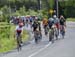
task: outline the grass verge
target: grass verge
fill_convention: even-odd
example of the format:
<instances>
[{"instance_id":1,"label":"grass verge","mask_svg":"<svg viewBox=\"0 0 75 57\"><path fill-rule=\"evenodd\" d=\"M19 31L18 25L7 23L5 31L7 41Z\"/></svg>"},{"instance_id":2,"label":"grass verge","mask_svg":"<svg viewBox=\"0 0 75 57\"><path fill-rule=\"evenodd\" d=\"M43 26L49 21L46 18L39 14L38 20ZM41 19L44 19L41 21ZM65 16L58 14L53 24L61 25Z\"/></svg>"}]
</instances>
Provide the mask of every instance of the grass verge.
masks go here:
<instances>
[{"instance_id":1,"label":"grass verge","mask_svg":"<svg viewBox=\"0 0 75 57\"><path fill-rule=\"evenodd\" d=\"M75 22L75 18L67 18L67 21L70 21Z\"/></svg>"}]
</instances>

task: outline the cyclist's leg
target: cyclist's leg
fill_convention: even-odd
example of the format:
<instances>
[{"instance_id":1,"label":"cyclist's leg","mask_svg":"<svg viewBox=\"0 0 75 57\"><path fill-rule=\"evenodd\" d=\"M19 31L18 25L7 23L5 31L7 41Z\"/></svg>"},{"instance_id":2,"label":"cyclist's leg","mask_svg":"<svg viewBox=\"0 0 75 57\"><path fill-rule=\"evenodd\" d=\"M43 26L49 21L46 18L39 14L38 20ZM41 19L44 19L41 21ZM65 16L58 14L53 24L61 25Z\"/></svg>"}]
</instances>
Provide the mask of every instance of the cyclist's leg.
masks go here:
<instances>
[{"instance_id":1,"label":"cyclist's leg","mask_svg":"<svg viewBox=\"0 0 75 57\"><path fill-rule=\"evenodd\" d=\"M40 32L40 37L41 35L40 39L42 39L42 32Z\"/></svg>"},{"instance_id":2,"label":"cyclist's leg","mask_svg":"<svg viewBox=\"0 0 75 57\"><path fill-rule=\"evenodd\" d=\"M44 32L46 35L46 25L44 25Z\"/></svg>"},{"instance_id":3,"label":"cyclist's leg","mask_svg":"<svg viewBox=\"0 0 75 57\"><path fill-rule=\"evenodd\" d=\"M38 38L36 34L35 38L35 42L37 45L38 41Z\"/></svg>"},{"instance_id":4,"label":"cyclist's leg","mask_svg":"<svg viewBox=\"0 0 75 57\"><path fill-rule=\"evenodd\" d=\"M64 26L62 24L61 26L60 33L62 38L64 38L64 34L65 34L64 30Z\"/></svg>"},{"instance_id":5,"label":"cyclist's leg","mask_svg":"<svg viewBox=\"0 0 75 57\"><path fill-rule=\"evenodd\" d=\"M60 25L60 35L62 39L62 25Z\"/></svg>"},{"instance_id":6,"label":"cyclist's leg","mask_svg":"<svg viewBox=\"0 0 75 57\"><path fill-rule=\"evenodd\" d=\"M45 35L49 34L48 33L48 29L46 24L45 29Z\"/></svg>"},{"instance_id":7,"label":"cyclist's leg","mask_svg":"<svg viewBox=\"0 0 75 57\"><path fill-rule=\"evenodd\" d=\"M19 49L20 51L22 46L21 45L21 39L19 35Z\"/></svg>"},{"instance_id":8,"label":"cyclist's leg","mask_svg":"<svg viewBox=\"0 0 75 57\"><path fill-rule=\"evenodd\" d=\"M38 35L40 41L42 38L42 34L40 30L39 33L39 37Z\"/></svg>"},{"instance_id":9,"label":"cyclist's leg","mask_svg":"<svg viewBox=\"0 0 75 57\"><path fill-rule=\"evenodd\" d=\"M58 28L57 30L56 36L56 40L58 40L59 32Z\"/></svg>"},{"instance_id":10,"label":"cyclist's leg","mask_svg":"<svg viewBox=\"0 0 75 57\"><path fill-rule=\"evenodd\" d=\"M50 31L49 34L49 41L52 41L52 36Z\"/></svg>"},{"instance_id":11,"label":"cyclist's leg","mask_svg":"<svg viewBox=\"0 0 75 57\"><path fill-rule=\"evenodd\" d=\"M52 30L52 43L54 43L54 27Z\"/></svg>"},{"instance_id":12,"label":"cyclist's leg","mask_svg":"<svg viewBox=\"0 0 75 57\"><path fill-rule=\"evenodd\" d=\"M57 34L59 37L59 27L60 27L58 22L56 28L57 26Z\"/></svg>"},{"instance_id":13,"label":"cyclist's leg","mask_svg":"<svg viewBox=\"0 0 75 57\"><path fill-rule=\"evenodd\" d=\"M44 30L44 35L45 33L45 25L43 26Z\"/></svg>"},{"instance_id":14,"label":"cyclist's leg","mask_svg":"<svg viewBox=\"0 0 75 57\"><path fill-rule=\"evenodd\" d=\"M37 33L37 43L39 43L41 39L41 32L39 30Z\"/></svg>"},{"instance_id":15,"label":"cyclist's leg","mask_svg":"<svg viewBox=\"0 0 75 57\"><path fill-rule=\"evenodd\" d=\"M22 35L20 35L21 45L23 43L22 39Z\"/></svg>"},{"instance_id":16,"label":"cyclist's leg","mask_svg":"<svg viewBox=\"0 0 75 57\"><path fill-rule=\"evenodd\" d=\"M23 42L22 39L22 35L20 33L19 38L20 44L24 43Z\"/></svg>"},{"instance_id":17,"label":"cyclist's leg","mask_svg":"<svg viewBox=\"0 0 75 57\"><path fill-rule=\"evenodd\" d=\"M57 41L58 39L58 32L56 27L55 29L55 35Z\"/></svg>"},{"instance_id":18,"label":"cyclist's leg","mask_svg":"<svg viewBox=\"0 0 75 57\"><path fill-rule=\"evenodd\" d=\"M52 43L54 43L54 28L51 28L51 33Z\"/></svg>"},{"instance_id":19,"label":"cyclist's leg","mask_svg":"<svg viewBox=\"0 0 75 57\"><path fill-rule=\"evenodd\" d=\"M20 48L20 51L22 46L20 45L24 42L22 42L22 37L21 32L18 36L19 44L19 50Z\"/></svg>"},{"instance_id":20,"label":"cyclist's leg","mask_svg":"<svg viewBox=\"0 0 75 57\"><path fill-rule=\"evenodd\" d=\"M62 34L62 38L64 38L65 34L65 28L63 24Z\"/></svg>"},{"instance_id":21,"label":"cyclist's leg","mask_svg":"<svg viewBox=\"0 0 75 57\"><path fill-rule=\"evenodd\" d=\"M54 33L53 29L49 29L52 31L49 31L49 42L50 40L53 44L54 42Z\"/></svg>"}]
</instances>

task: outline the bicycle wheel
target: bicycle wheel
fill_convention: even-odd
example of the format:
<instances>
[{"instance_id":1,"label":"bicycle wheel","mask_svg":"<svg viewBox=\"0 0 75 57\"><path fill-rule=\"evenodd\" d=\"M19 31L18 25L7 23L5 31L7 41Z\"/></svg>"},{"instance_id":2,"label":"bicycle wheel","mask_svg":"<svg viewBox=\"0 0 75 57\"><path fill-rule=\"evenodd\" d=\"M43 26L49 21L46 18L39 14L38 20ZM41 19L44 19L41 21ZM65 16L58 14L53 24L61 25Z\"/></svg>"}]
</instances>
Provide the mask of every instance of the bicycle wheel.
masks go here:
<instances>
[{"instance_id":1,"label":"bicycle wheel","mask_svg":"<svg viewBox=\"0 0 75 57\"><path fill-rule=\"evenodd\" d=\"M34 36L36 45L38 42L38 32L36 31L34 31Z\"/></svg>"},{"instance_id":2,"label":"bicycle wheel","mask_svg":"<svg viewBox=\"0 0 75 57\"><path fill-rule=\"evenodd\" d=\"M38 38L36 36L35 41L36 45L38 42Z\"/></svg>"},{"instance_id":3,"label":"bicycle wheel","mask_svg":"<svg viewBox=\"0 0 75 57\"><path fill-rule=\"evenodd\" d=\"M53 29L49 29L49 42L50 40L53 44L54 42L54 33Z\"/></svg>"},{"instance_id":4,"label":"bicycle wheel","mask_svg":"<svg viewBox=\"0 0 75 57\"><path fill-rule=\"evenodd\" d=\"M65 35L65 31L63 29L61 32L62 37L63 39Z\"/></svg>"},{"instance_id":5,"label":"bicycle wheel","mask_svg":"<svg viewBox=\"0 0 75 57\"><path fill-rule=\"evenodd\" d=\"M19 52L21 49L21 36L19 34L17 37L17 48Z\"/></svg>"},{"instance_id":6,"label":"bicycle wheel","mask_svg":"<svg viewBox=\"0 0 75 57\"><path fill-rule=\"evenodd\" d=\"M55 29L55 34L56 40L58 40L58 36L59 32L58 29Z\"/></svg>"},{"instance_id":7,"label":"bicycle wheel","mask_svg":"<svg viewBox=\"0 0 75 57\"><path fill-rule=\"evenodd\" d=\"M65 31L64 26L61 26L61 27L60 33L62 37L63 39L65 35Z\"/></svg>"},{"instance_id":8,"label":"bicycle wheel","mask_svg":"<svg viewBox=\"0 0 75 57\"><path fill-rule=\"evenodd\" d=\"M49 29L49 41L52 41L52 38L51 35L52 37L51 33L51 29Z\"/></svg>"},{"instance_id":9,"label":"bicycle wheel","mask_svg":"<svg viewBox=\"0 0 75 57\"><path fill-rule=\"evenodd\" d=\"M45 35L49 34L48 33L48 30L46 26L45 31Z\"/></svg>"}]
</instances>

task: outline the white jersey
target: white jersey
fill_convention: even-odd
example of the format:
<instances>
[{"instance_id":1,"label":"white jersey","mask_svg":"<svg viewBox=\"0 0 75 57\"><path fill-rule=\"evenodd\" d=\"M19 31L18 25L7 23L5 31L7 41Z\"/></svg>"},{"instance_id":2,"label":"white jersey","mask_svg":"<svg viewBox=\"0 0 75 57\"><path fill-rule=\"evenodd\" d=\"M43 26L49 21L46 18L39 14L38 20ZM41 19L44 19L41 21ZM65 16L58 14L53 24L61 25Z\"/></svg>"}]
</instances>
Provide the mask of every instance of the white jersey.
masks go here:
<instances>
[{"instance_id":1,"label":"white jersey","mask_svg":"<svg viewBox=\"0 0 75 57\"><path fill-rule=\"evenodd\" d=\"M23 27L16 26L16 30L20 30L23 31Z\"/></svg>"}]
</instances>

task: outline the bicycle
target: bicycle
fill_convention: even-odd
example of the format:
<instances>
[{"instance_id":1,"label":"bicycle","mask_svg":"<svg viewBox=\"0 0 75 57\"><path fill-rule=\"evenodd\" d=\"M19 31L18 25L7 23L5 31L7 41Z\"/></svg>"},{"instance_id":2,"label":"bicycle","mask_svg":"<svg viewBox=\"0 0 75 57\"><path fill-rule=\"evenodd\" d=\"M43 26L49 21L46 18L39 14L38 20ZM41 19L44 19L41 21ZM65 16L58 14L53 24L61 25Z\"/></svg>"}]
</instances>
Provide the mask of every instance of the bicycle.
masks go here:
<instances>
[{"instance_id":1,"label":"bicycle","mask_svg":"<svg viewBox=\"0 0 75 57\"><path fill-rule=\"evenodd\" d=\"M64 25L61 25L60 31L60 35L61 33L63 40L65 35L65 30Z\"/></svg>"},{"instance_id":2,"label":"bicycle","mask_svg":"<svg viewBox=\"0 0 75 57\"><path fill-rule=\"evenodd\" d=\"M54 28L50 28L52 29L49 29L49 42L50 40L53 44L54 42Z\"/></svg>"},{"instance_id":3,"label":"bicycle","mask_svg":"<svg viewBox=\"0 0 75 57\"><path fill-rule=\"evenodd\" d=\"M38 44L42 38L41 39L42 36L39 31L34 31L34 33L35 43Z\"/></svg>"},{"instance_id":4,"label":"bicycle","mask_svg":"<svg viewBox=\"0 0 75 57\"><path fill-rule=\"evenodd\" d=\"M22 45L22 39L21 34L17 34L17 40L16 38L17 42L17 48L19 52L22 48L21 43Z\"/></svg>"}]
</instances>

